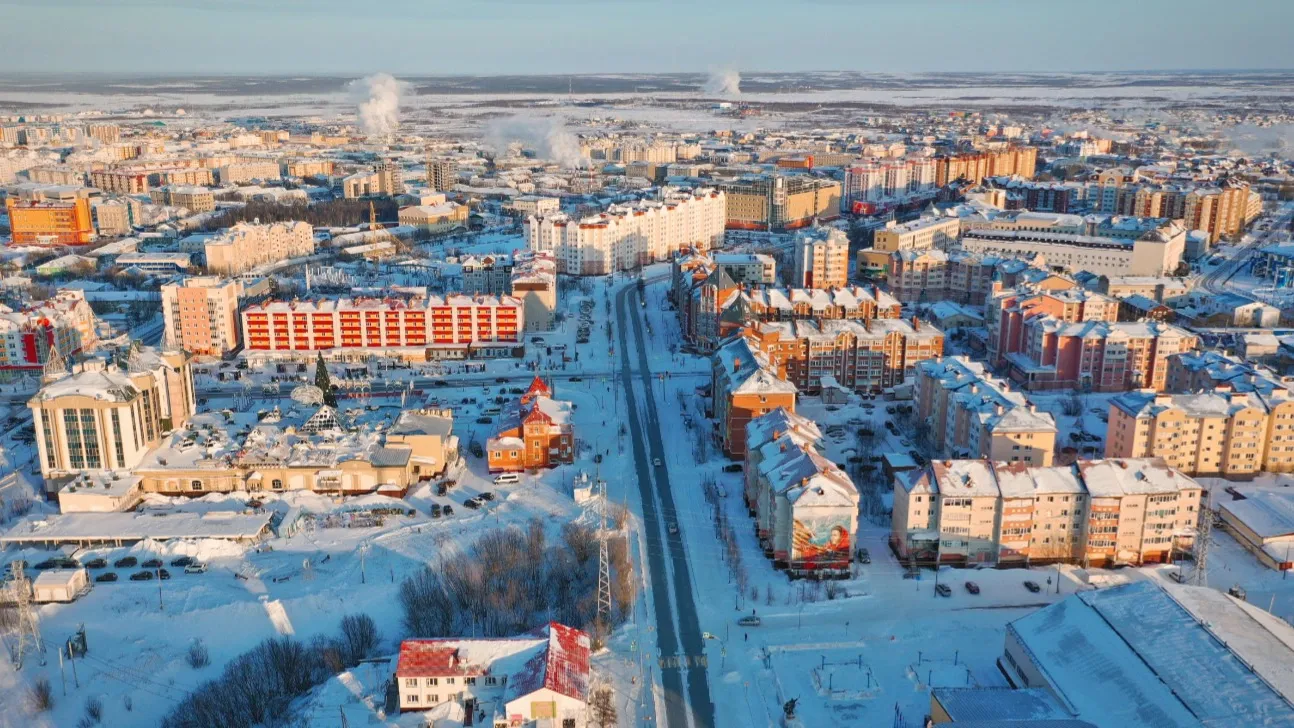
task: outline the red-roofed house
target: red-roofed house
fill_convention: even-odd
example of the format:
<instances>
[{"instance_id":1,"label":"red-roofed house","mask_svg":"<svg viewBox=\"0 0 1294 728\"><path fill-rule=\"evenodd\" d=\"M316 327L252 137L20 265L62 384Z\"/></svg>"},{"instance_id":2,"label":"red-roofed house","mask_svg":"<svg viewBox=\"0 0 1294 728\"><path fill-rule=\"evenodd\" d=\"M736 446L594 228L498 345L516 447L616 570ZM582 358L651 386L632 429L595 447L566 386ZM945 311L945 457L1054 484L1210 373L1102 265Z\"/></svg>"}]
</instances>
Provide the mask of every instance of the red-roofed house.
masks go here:
<instances>
[{"instance_id":1,"label":"red-roofed house","mask_svg":"<svg viewBox=\"0 0 1294 728\"><path fill-rule=\"evenodd\" d=\"M399 691L401 711L434 711L436 720L461 720L464 725L485 725L497 728L525 728L533 726L551 726L555 728L584 728L590 681L590 638L586 633L554 622L530 633L511 638L481 639L411 639L402 642L395 675Z\"/></svg>"},{"instance_id":2,"label":"red-roofed house","mask_svg":"<svg viewBox=\"0 0 1294 728\"><path fill-rule=\"evenodd\" d=\"M520 409L504 417L505 425L496 436L486 442L489 472L519 471L573 462L575 447L571 403L553 399L551 387L537 376L520 400Z\"/></svg>"}]
</instances>

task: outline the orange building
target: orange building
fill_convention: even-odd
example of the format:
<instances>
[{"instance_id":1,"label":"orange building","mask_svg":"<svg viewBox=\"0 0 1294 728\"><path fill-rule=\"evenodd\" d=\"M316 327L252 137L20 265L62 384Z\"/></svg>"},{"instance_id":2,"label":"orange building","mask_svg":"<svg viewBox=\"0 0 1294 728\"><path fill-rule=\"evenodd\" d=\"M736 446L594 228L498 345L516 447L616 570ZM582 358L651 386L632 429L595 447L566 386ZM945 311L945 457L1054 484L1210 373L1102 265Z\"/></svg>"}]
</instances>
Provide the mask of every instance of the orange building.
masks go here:
<instances>
[{"instance_id":1,"label":"orange building","mask_svg":"<svg viewBox=\"0 0 1294 728\"><path fill-rule=\"evenodd\" d=\"M14 245L84 245L94 242L96 238L88 199L81 197L68 200L20 200L10 197L5 201Z\"/></svg>"},{"instance_id":2,"label":"orange building","mask_svg":"<svg viewBox=\"0 0 1294 728\"><path fill-rule=\"evenodd\" d=\"M570 403L553 399L551 387L536 375L526 393L521 397L518 409L504 416L505 428L486 442L489 472L508 472L554 466L573 462L575 447Z\"/></svg>"}]
</instances>

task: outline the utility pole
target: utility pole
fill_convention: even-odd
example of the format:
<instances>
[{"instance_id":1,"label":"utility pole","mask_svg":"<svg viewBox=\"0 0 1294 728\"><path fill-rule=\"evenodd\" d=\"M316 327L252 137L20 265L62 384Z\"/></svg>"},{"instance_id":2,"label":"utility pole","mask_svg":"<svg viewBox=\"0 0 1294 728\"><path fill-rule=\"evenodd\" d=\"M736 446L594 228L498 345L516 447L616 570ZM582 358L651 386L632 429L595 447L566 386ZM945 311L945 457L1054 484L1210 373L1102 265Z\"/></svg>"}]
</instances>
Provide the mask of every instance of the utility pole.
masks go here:
<instances>
[{"instance_id":1,"label":"utility pole","mask_svg":"<svg viewBox=\"0 0 1294 728\"><path fill-rule=\"evenodd\" d=\"M365 566L366 556L368 549L368 542L363 542L360 547L361 569L361 582L362 584L366 583Z\"/></svg>"},{"instance_id":2,"label":"utility pole","mask_svg":"<svg viewBox=\"0 0 1294 728\"><path fill-rule=\"evenodd\" d=\"M606 488L607 484L605 480L600 478L600 466L597 468L595 485L598 489L597 507L599 512L599 559L597 616L602 628L609 631L612 605L609 569L608 540L609 534L607 526L608 510L608 505Z\"/></svg>"},{"instance_id":3,"label":"utility pole","mask_svg":"<svg viewBox=\"0 0 1294 728\"><path fill-rule=\"evenodd\" d=\"M17 642L12 657L16 669L21 669L27 651L40 653L40 664L45 665L44 648L39 629L38 619L31 601L31 581L26 577L22 562L15 562L17 566L14 571L14 577L10 587L13 592L17 615Z\"/></svg>"},{"instance_id":4,"label":"utility pole","mask_svg":"<svg viewBox=\"0 0 1294 728\"><path fill-rule=\"evenodd\" d=\"M1190 583L1199 586L1207 586L1207 565L1213 522L1213 515L1210 502L1210 493L1206 490L1203 495L1203 503L1194 543L1194 549L1196 562Z\"/></svg>"}]
</instances>

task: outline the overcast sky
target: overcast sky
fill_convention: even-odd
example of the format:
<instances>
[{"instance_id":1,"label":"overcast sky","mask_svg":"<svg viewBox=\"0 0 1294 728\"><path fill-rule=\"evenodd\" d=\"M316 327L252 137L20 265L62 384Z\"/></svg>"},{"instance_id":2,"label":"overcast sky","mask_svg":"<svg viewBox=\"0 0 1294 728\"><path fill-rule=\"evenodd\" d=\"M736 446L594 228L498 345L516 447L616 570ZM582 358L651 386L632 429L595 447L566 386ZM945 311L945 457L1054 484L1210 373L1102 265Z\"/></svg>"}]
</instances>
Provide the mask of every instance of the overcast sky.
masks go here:
<instances>
[{"instance_id":1,"label":"overcast sky","mask_svg":"<svg viewBox=\"0 0 1294 728\"><path fill-rule=\"evenodd\" d=\"M1074 3L1049 0L333 0L0 0L0 71L74 71L168 73L317 73L476 74L706 71L720 66L749 71L848 70L869 72L1033 70L1284 69L1294 67L1294 0L1090 0Z\"/></svg>"}]
</instances>

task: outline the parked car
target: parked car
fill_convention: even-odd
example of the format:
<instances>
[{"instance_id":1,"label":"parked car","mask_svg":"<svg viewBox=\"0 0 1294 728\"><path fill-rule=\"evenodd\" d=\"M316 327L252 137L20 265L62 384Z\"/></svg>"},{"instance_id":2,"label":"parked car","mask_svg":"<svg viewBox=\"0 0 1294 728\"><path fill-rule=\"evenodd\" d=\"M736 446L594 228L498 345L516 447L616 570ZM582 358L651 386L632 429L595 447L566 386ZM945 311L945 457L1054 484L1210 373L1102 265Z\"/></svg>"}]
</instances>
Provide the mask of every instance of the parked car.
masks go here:
<instances>
[{"instance_id":1,"label":"parked car","mask_svg":"<svg viewBox=\"0 0 1294 728\"><path fill-rule=\"evenodd\" d=\"M196 574L205 573L209 567L204 563L196 562L192 562L184 567L184 573L189 574Z\"/></svg>"},{"instance_id":2,"label":"parked car","mask_svg":"<svg viewBox=\"0 0 1294 728\"><path fill-rule=\"evenodd\" d=\"M193 558L188 556L180 556L170 561L170 566L175 567L183 567L187 566L193 562Z\"/></svg>"},{"instance_id":3,"label":"parked car","mask_svg":"<svg viewBox=\"0 0 1294 728\"><path fill-rule=\"evenodd\" d=\"M492 501L495 499L495 495L489 491L483 491L476 497L482 501Z\"/></svg>"},{"instance_id":4,"label":"parked car","mask_svg":"<svg viewBox=\"0 0 1294 728\"><path fill-rule=\"evenodd\" d=\"M653 461L653 466L658 468L662 466L662 460L659 458L654 458Z\"/></svg>"},{"instance_id":5,"label":"parked car","mask_svg":"<svg viewBox=\"0 0 1294 728\"><path fill-rule=\"evenodd\" d=\"M520 481L520 477L519 473L510 472L506 473L501 473L494 478L494 485L515 484Z\"/></svg>"},{"instance_id":6,"label":"parked car","mask_svg":"<svg viewBox=\"0 0 1294 728\"><path fill-rule=\"evenodd\" d=\"M439 504L433 504L430 509L430 516L433 518L440 518L442 515L442 506Z\"/></svg>"},{"instance_id":7,"label":"parked car","mask_svg":"<svg viewBox=\"0 0 1294 728\"><path fill-rule=\"evenodd\" d=\"M445 483L439 483L436 487L436 494L439 496L444 496L447 494L448 488Z\"/></svg>"},{"instance_id":8,"label":"parked car","mask_svg":"<svg viewBox=\"0 0 1294 728\"><path fill-rule=\"evenodd\" d=\"M731 463L723 467L723 471L728 473L732 473L741 472L743 468L742 464L738 463Z\"/></svg>"},{"instance_id":9,"label":"parked car","mask_svg":"<svg viewBox=\"0 0 1294 728\"><path fill-rule=\"evenodd\" d=\"M170 574L168 570L164 568L159 568L157 571L158 578L162 580L170 579Z\"/></svg>"},{"instance_id":10,"label":"parked car","mask_svg":"<svg viewBox=\"0 0 1294 728\"><path fill-rule=\"evenodd\" d=\"M164 563L159 559L153 558L143 562L141 567L148 568L157 568L161 567Z\"/></svg>"},{"instance_id":11,"label":"parked car","mask_svg":"<svg viewBox=\"0 0 1294 728\"><path fill-rule=\"evenodd\" d=\"M474 510L480 508L480 502L478 502L476 498L470 498L464 501L464 506L470 509Z\"/></svg>"},{"instance_id":12,"label":"parked car","mask_svg":"<svg viewBox=\"0 0 1294 728\"><path fill-rule=\"evenodd\" d=\"M972 594L979 594L981 590L978 584L972 581L965 582L965 587L968 592Z\"/></svg>"},{"instance_id":13,"label":"parked car","mask_svg":"<svg viewBox=\"0 0 1294 728\"><path fill-rule=\"evenodd\" d=\"M86 562L84 566L89 569L99 569L106 568L108 562L103 558L95 558Z\"/></svg>"},{"instance_id":14,"label":"parked car","mask_svg":"<svg viewBox=\"0 0 1294 728\"><path fill-rule=\"evenodd\" d=\"M748 627L761 626L761 618L754 615L747 615L739 618L738 623L739 626Z\"/></svg>"},{"instance_id":15,"label":"parked car","mask_svg":"<svg viewBox=\"0 0 1294 728\"><path fill-rule=\"evenodd\" d=\"M857 556L859 563L866 564L871 564L871 558L868 548L859 548L857 552Z\"/></svg>"},{"instance_id":16,"label":"parked car","mask_svg":"<svg viewBox=\"0 0 1294 728\"><path fill-rule=\"evenodd\" d=\"M451 505L446 504L442 510L442 514L447 517L454 515L454 510Z\"/></svg>"},{"instance_id":17,"label":"parked car","mask_svg":"<svg viewBox=\"0 0 1294 728\"><path fill-rule=\"evenodd\" d=\"M152 571L144 570L146 571L140 571L135 573L130 576L130 580L135 581L146 581L151 580L155 577Z\"/></svg>"},{"instance_id":18,"label":"parked car","mask_svg":"<svg viewBox=\"0 0 1294 728\"><path fill-rule=\"evenodd\" d=\"M935 589L936 593L940 596L946 597L950 597L952 591L947 583L941 583L936 585Z\"/></svg>"},{"instance_id":19,"label":"parked car","mask_svg":"<svg viewBox=\"0 0 1294 728\"><path fill-rule=\"evenodd\" d=\"M129 556L117 560L113 564L115 568L128 568L135 567L138 563L137 557Z\"/></svg>"},{"instance_id":20,"label":"parked car","mask_svg":"<svg viewBox=\"0 0 1294 728\"><path fill-rule=\"evenodd\" d=\"M1027 580L1023 582L1026 589L1033 593L1038 593L1041 591L1041 587L1035 582L1030 580Z\"/></svg>"},{"instance_id":21,"label":"parked car","mask_svg":"<svg viewBox=\"0 0 1294 728\"><path fill-rule=\"evenodd\" d=\"M95 582L101 583L112 582L116 582L118 579L118 575L114 572L105 572L95 577Z\"/></svg>"}]
</instances>

